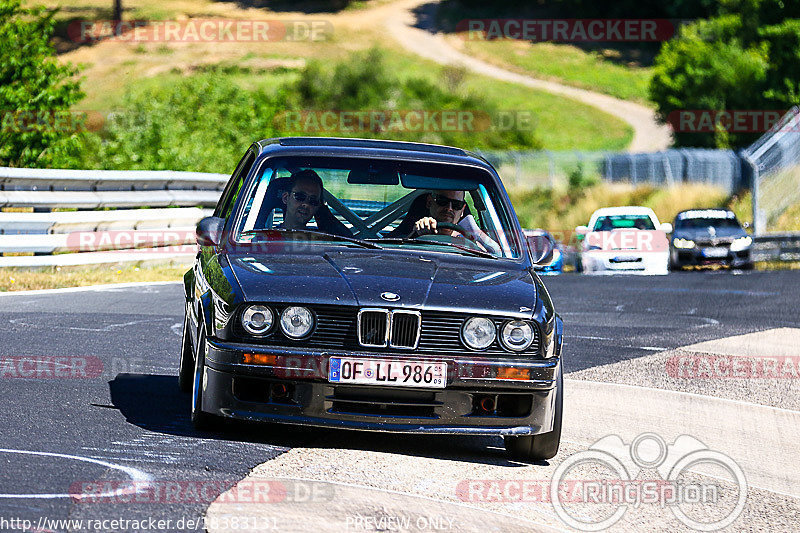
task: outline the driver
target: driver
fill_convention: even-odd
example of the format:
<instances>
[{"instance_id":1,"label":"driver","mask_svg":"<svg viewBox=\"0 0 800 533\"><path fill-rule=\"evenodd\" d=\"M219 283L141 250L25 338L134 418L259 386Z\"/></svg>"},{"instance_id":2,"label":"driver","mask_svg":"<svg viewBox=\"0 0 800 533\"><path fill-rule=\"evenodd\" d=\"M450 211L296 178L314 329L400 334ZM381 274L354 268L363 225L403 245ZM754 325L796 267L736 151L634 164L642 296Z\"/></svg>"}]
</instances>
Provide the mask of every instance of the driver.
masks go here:
<instances>
[{"instance_id":1,"label":"driver","mask_svg":"<svg viewBox=\"0 0 800 533\"><path fill-rule=\"evenodd\" d=\"M416 221L410 237L429 234L441 234L450 236L455 232L451 229L441 228L437 229L437 222L444 222L452 224L456 224L461 220L466 205L464 191L454 191L444 190L439 192L429 194L426 202L426 206L430 215L422 218Z\"/></svg>"},{"instance_id":2,"label":"driver","mask_svg":"<svg viewBox=\"0 0 800 533\"><path fill-rule=\"evenodd\" d=\"M413 229L409 236L410 238L428 234L437 234L472 240L483 250L498 255L502 254L500 246L481 230L471 215L464 217L464 211L466 207L465 192L458 190L444 190L428 194L426 205L430 215L416 221ZM463 230L459 231L448 228L439 228L437 223L457 224Z\"/></svg>"}]
</instances>

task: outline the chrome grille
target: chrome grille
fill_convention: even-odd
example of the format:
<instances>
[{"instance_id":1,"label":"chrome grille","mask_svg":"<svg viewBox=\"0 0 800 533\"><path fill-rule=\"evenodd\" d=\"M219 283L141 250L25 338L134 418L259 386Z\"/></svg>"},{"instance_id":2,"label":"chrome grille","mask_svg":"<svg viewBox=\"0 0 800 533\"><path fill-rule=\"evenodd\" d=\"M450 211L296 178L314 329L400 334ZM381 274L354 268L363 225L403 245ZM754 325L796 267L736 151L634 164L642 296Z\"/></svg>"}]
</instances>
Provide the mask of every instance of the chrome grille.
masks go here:
<instances>
[{"instance_id":1,"label":"chrome grille","mask_svg":"<svg viewBox=\"0 0 800 533\"><path fill-rule=\"evenodd\" d=\"M397 348L416 349L420 334L420 328L421 316L419 312L415 311L396 310L391 313L390 334L390 346Z\"/></svg>"},{"instance_id":2,"label":"chrome grille","mask_svg":"<svg viewBox=\"0 0 800 533\"><path fill-rule=\"evenodd\" d=\"M375 347L383 347L387 346L387 340L390 327L390 315L387 309L361 309L358 314L358 336L359 342L362 346Z\"/></svg>"},{"instance_id":3,"label":"chrome grille","mask_svg":"<svg viewBox=\"0 0 800 533\"><path fill-rule=\"evenodd\" d=\"M408 349L416 348L419 340L421 316L418 311L377 309L364 308L359 311L357 322L358 340L361 345L367 347L383 347L390 346L395 348Z\"/></svg>"}]
</instances>

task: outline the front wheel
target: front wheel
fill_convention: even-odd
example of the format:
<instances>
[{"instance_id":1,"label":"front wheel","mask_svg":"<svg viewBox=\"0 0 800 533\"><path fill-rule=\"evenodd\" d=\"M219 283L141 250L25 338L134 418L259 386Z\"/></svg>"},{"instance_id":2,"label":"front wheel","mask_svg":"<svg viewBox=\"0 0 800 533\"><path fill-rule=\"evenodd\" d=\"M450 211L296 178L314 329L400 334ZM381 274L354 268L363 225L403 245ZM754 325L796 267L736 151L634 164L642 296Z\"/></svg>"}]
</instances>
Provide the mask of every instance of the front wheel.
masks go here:
<instances>
[{"instance_id":1,"label":"front wheel","mask_svg":"<svg viewBox=\"0 0 800 533\"><path fill-rule=\"evenodd\" d=\"M187 307L182 336L182 342L179 366L178 382L180 391L184 393L191 393L193 389L193 385L194 367L195 367L191 337L189 329L190 322L189 317L189 308Z\"/></svg>"},{"instance_id":2,"label":"front wheel","mask_svg":"<svg viewBox=\"0 0 800 533\"><path fill-rule=\"evenodd\" d=\"M194 367L193 378L191 412L191 421L195 429L203 431L211 431L219 428L221 421L219 417L202 411L203 395L203 379L205 371L206 336L204 327L201 327L194 359L195 363Z\"/></svg>"},{"instance_id":3,"label":"front wheel","mask_svg":"<svg viewBox=\"0 0 800 533\"><path fill-rule=\"evenodd\" d=\"M516 436L504 436L507 453L513 458L532 461L539 461L549 459L556 455L560 444L563 406L563 372L560 364L556 380L556 397L554 418L552 431L536 435Z\"/></svg>"}]
</instances>

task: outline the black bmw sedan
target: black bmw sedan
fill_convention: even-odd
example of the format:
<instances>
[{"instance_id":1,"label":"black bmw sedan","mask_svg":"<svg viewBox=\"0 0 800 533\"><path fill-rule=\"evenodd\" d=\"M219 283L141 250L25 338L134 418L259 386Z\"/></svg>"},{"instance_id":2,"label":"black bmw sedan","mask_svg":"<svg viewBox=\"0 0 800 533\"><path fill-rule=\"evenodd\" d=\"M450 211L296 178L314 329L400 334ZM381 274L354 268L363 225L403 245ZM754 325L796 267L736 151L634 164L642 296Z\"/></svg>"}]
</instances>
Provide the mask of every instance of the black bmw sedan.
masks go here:
<instances>
[{"instance_id":1,"label":"black bmw sedan","mask_svg":"<svg viewBox=\"0 0 800 533\"><path fill-rule=\"evenodd\" d=\"M670 265L672 269L680 269L686 266L700 266L718 264L736 268L749 269L753 267L751 252L752 239L741 225L733 212L725 209L695 209L679 212L674 221L670 245Z\"/></svg>"},{"instance_id":2,"label":"black bmw sedan","mask_svg":"<svg viewBox=\"0 0 800 533\"><path fill-rule=\"evenodd\" d=\"M181 388L192 395L192 422L199 428L212 429L224 418L391 432L502 435L512 456L534 461L555 456L560 442L563 396L561 353L563 324L533 266L551 259L552 249L530 250L497 172L484 159L458 148L388 141L318 138L285 138L255 142L239 162L212 216L201 220L197 230L199 252L194 267L185 274L185 318L179 380Z\"/></svg>"}]
</instances>

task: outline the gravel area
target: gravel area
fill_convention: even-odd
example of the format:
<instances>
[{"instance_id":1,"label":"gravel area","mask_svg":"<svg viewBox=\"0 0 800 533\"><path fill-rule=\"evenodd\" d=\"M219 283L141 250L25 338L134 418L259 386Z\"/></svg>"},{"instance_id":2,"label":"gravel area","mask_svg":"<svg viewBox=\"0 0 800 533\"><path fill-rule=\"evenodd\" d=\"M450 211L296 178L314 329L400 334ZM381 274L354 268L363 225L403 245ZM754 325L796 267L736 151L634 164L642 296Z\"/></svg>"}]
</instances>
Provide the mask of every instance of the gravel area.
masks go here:
<instances>
[{"instance_id":1,"label":"gravel area","mask_svg":"<svg viewBox=\"0 0 800 533\"><path fill-rule=\"evenodd\" d=\"M326 431L311 447L293 449L254 469L246 481L270 480L289 484L298 482L325 487L330 498L324 502L254 505L216 502L209 508L208 517L242 516L253 519L284 520L278 530L293 531L308 528L321 531L574 531L588 528L573 529L560 513L594 525L623 507L607 500L588 501L584 484L605 481L613 485L621 479L643 492L644 482L665 484L657 471L631 471L632 482L602 462L572 463L589 446L580 427L565 425L559 454L552 460L531 465L507 459L501 438L487 437L399 435L336 431ZM766 360L733 353L724 351L726 342L741 348L733 336L718 343L694 345L569 373L566 379L627 385L688 393L800 411L800 390L791 365L780 367L783 378L752 377L754 367ZM676 510L699 520L721 519L734 512L741 491L724 470L705 464L681 475L675 487L698 486L708 490L713 497L698 504L630 501L621 516L606 529L613 532L648 531L692 531ZM724 531L763 531L794 532L800 528L800 499L749 485L740 514ZM746 477L762 465L773 467L790 448L778 448L740 462ZM717 429L724 429L733 439L753 423L752 413L737 420L729 403ZM594 412L589 400L580 399L610 435L625 427L627 421L607 417L600 398ZM675 425L674 414L683 412L676 405L663 405L663 413L649 419L655 432ZM560 467L572 465L564 478L572 482L562 486L563 506L552 504L549 493ZM794 349L784 341L770 356L783 357ZM614 394L631 394L631 402L642 395L635 389L618 390ZM700 435L695 424L687 424L683 431ZM709 403L701 401L682 405L682 410ZM753 440L752 449L759 450L755 434L744 438ZM610 393L610 388L597 387L597 394ZM740 440L737 446L750 448L749 440ZM210 528L212 532L235 531L230 528ZM592 393L584 384L577 392Z\"/></svg>"},{"instance_id":2,"label":"gravel area","mask_svg":"<svg viewBox=\"0 0 800 533\"><path fill-rule=\"evenodd\" d=\"M256 468L247 481L269 480L287 483L289 479L317 480L319 487L328 487L329 500L323 506L301 501L288 512L285 505L246 505L217 502L210 507L208 515L212 523L214 517L239 516L251 521L275 520L280 530L292 531L315 525L316 520L324 516L324 531L524 531L573 530L561 521L547 495L553 474L561 461L586 447L564 442L557 458L549 464L528 465L506 461L491 446L482 450L490 457L458 452L451 458L347 448L341 448L340 436L335 436L330 448L294 449ZM750 488L742 515L724 531L796 531L800 518L800 502L796 499ZM645 503L637 507L629 506L622 518L607 531L647 531L670 532L689 529L674 516L669 505L663 507L657 503ZM564 504L570 514L588 522L608 517L618 506L592 503ZM597 480L609 475L600 465L592 464L573 476L577 479ZM401 528L403 518L409 515L426 520L430 527ZM526 497L509 490L510 497L503 496L507 481L526 483ZM694 516L713 516L714 505L695 510ZM659 479L656 472L642 472L638 480ZM694 476L699 483L720 484L713 478ZM721 506L723 513L732 508L729 502ZM465 505L490 512L476 513ZM233 528L217 528L214 532L233 531ZM453 523L441 521L441 517L449 518ZM436 519L440 527L432 526Z\"/></svg>"},{"instance_id":3,"label":"gravel area","mask_svg":"<svg viewBox=\"0 0 800 533\"><path fill-rule=\"evenodd\" d=\"M781 378L741 377L727 377L733 373L723 366L719 371L714 370L714 362L721 360L718 354L677 349L642 357L565 374L569 378L640 386L692 393L793 410L800 410L800 381L795 373L800 370L793 367L784 367ZM742 364L743 374L752 366ZM753 359L740 358L745 363L752 363ZM705 366L695 365L696 361L702 361ZM690 361L682 365L682 361Z\"/></svg>"}]
</instances>

